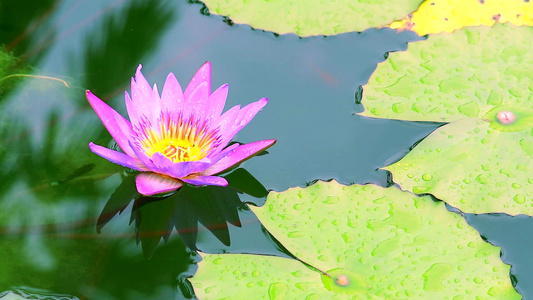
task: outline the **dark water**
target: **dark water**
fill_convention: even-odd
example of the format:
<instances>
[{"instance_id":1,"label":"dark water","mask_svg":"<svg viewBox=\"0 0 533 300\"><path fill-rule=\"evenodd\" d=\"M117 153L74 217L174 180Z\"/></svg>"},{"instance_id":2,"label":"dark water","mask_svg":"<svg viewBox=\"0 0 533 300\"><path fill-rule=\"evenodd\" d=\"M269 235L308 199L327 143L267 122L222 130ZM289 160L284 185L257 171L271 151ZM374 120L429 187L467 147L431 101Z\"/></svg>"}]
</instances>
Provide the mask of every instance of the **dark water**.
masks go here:
<instances>
[{"instance_id":1,"label":"dark water","mask_svg":"<svg viewBox=\"0 0 533 300\"><path fill-rule=\"evenodd\" d=\"M359 86L365 83L379 62L384 60L387 52L405 50L408 43L420 39L413 34L381 29L330 37L299 38L292 35L280 36L243 26L228 26L221 17L201 15L202 5L178 1L31 1L32 10L15 0L3 1L0 6L0 43L20 59L9 66L12 73L23 72L64 80L68 86L55 79L18 77L4 79L0 94L0 281L0 292L16 288L33 289L33 293L74 295L82 299L177 299L193 297L185 278L193 274L198 257L190 248L213 253L229 252L286 255L241 201L260 204L265 200L261 188L280 191L319 179L335 179L344 184L373 182L384 186L388 184L387 173L376 169L397 160L407 153L410 147L441 124L366 119L353 114L363 109L355 102ZM231 85L227 107L269 97L269 103L235 139L241 142L275 138L279 142L264 155L245 162L242 166L262 184L247 177L248 187L237 186L216 194L225 194L224 205L214 209L223 200L205 197L206 201L182 201L175 196L157 201L130 201L138 196L132 187L131 174L91 153L86 145L90 142L113 146L111 138L84 98L84 90L89 89L125 115L123 92L129 89L129 82L139 62L147 79L161 88L168 73L173 71L182 85L186 85L196 70L208 59L213 65L213 89L224 83ZM503 248L503 261L512 264L518 283L517 288L525 296L533 293L527 249L533 228L530 218L501 216L469 216L468 220L492 243ZM236 194L243 189L253 195ZM102 228L96 233L98 219ZM158 243L161 237L168 241Z\"/></svg>"}]
</instances>

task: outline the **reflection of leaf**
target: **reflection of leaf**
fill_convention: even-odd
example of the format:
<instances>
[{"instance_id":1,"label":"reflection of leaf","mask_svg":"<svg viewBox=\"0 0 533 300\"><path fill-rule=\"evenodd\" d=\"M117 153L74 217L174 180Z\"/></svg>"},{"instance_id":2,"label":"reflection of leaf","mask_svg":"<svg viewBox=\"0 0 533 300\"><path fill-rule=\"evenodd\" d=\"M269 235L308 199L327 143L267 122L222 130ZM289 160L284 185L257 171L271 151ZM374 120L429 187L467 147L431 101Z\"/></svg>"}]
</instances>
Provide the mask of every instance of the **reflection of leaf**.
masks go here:
<instances>
[{"instance_id":1,"label":"reflection of leaf","mask_svg":"<svg viewBox=\"0 0 533 300\"><path fill-rule=\"evenodd\" d=\"M220 242L227 246L231 245L228 223L236 227L242 227L238 211L247 208L244 203L240 200L239 193L243 192L260 197L265 197L267 193L265 188L246 170L239 168L224 176L231 184L227 187L208 186L202 187L196 187L185 185L172 195L161 198L149 197L140 197L135 200L132 211L131 222L135 221L137 237L141 244L146 257L152 257L161 239L168 241L173 228L175 228L187 246L193 250L198 250L196 243L199 223L212 233ZM122 212L134 196L138 196L132 176L128 176L112 195L101 214L97 223L98 231L118 213ZM238 191L234 186L243 188Z\"/></svg>"},{"instance_id":2,"label":"reflection of leaf","mask_svg":"<svg viewBox=\"0 0 533 300\"><path fill-rule=\"evenodd\" d=\"M44 134L44 138L40 145L32 145L31 140L33 135L27 130L12 138L17 140L9 144L9 151L17 152L17 167L18 179L24 179L30 185L37 196L48 201L56 202L65 200L67 195L77 197L84 195L91 197L97 197L95 183L98 178L94 175L81 177L82 173L86 174L93 171L95 163L102 164L96 156L90 157L89 159L76 156L77 159L72 159L73 154L89 152L84 144L76 143L71 140L63 148L60 143L66 137L58 134L59 126L59 117L56 111L52 111L49 116ZM113 174L112 170L121 168L108 167L109 173ZM76 133L76 129L71 129L70 134ZM87 190L91 190L91 194L84 193Z\"/></svg>"},{"instance_id":3,"label":"reflection of leaf","mask_svg":"<svg viewBox=\"0 0 533 300\"><path fill-rule=\"evenodd\" d=\"M390 27L394 29L398 28L411 30L421 35L444 32L452 32L465 26L477 26L481 25L492 26L497 22L504 23L509 22L518 26L524 25L533 26L533 4L528 0L491 0L487 1L483 0L427 0L414 12L410 14L403 20L391 23Z\"/></svg>"},{"instance_id":4,"label":"reflection of leaf","mask_svg":"<svg viewBox=\"0 0 533 300\"><path fill-rule=\"evenodd\" d=\"M110 197L110 198L104 207L97 221L96 229L99 234L102 229L117 213L120 214L122 213L129 203L139 196L139 194L136 189L134 176L125 176L121 184Z\"/></svg>"},{"instance_id":5,"label":"reflection of leaf","mask_svg":"<svg viewBox=\"0 0 533 300\"><path fill-rule=\"evenodd\" d=\"M13 288L9 291L4 292L0 292L0 299L5 300L15 300L36 299L50 299L73 300L79 300L79 298L77 297L63 294L59 294L39 289L35 289L24 287L26 288Z\"/></svg>"},{"instance_id":6,"label":"reflection of leaf","mask_svg":"<svg viewBox=\"0 0 533 300\"><path fill-rule=\"evenodd\" d=\"M210 186L200 187L184 186L173 195L157 201L153 198L143 197L136 200L132 213L132 218L135 222L138 236L146 256L150 257L154 252L161 238L167 240L173 228L175 228L189 248L197 251L196 238L198 230L198 223L200 223L210 231L219 241L228 246L230 241L227 222L235 226L240 226L237 208L245 206L240 200L236 190L229 187L220 187Z\"/></svg>"},{"instance_id":7,"label":"reflection of leaf","mask_svg":"<svg viewBox=\"0 0 533 300\"><path fill-rule=\"evenodd\" d=\"M194 258L178 238L159 248L157 253L149 260L144 259L141 251L135 251L134 239L114 233L109 235L97 235L90 230L82 230L71 232L52 232L42 235L36 232L22 236L2 235L0 241L0 292L17 287L35 287L40 289L42 298L30 298L34 299L60 299L58 293L74 295L82 299L175 299L179 292L177 279L181 273L186 271ZM44 290L53 291L56 297L42 292ZM118 277L121 283L117 284Z\"/></svg>"},{"instance_id":8,"label":"reflection of leaf","mask_svg":"<svg viewBox=\"0 0 533 300\"><path fill-rule=\"evenodd\" d=\"M498 24L493 27L466 28L451 34L442 34L431 36L425 41L409 44L408 51L391 53L388 59L379 65L367 84L363 88L363 103L365 110L362 115L373 117L419 121L444 121L448 122L463 118L474 117L483 117L488 111L500 105L515 105L533 108L533 95L528 88L533 84L533 52L529 49L533 48L533 28Z\"/></svg>"},{"instance_id":9,"label":"reflection of leaf","mask_svg":"<svg viewBox=\"0 0 533 300\"><path fill-rule=\"evenodd\" d=\"M94 277L98 279L96 286L101 294L97 293L87 295L86 299L109 299L107 295L112 294L115 299L180 299L179 292L186 292L178 281L181 274L186 271L194 259L195 254L191 253L178 238L170 241L166 244L159 247L157 252L148 260L144 259L140 253L134 256L129 253L124 253L125 248L123 244L120 247L111 242L112 249L103 252L107 254L107 260L101 264L99 271ZM117 278L120 278L121 284L117 284Z\"/></svg>"},{"instance_id":10,"label":"reflection of leaf","mask_svg":"<svg viewBox=\"0 0 533 300\"><path fill-rule=\"evenodd\" d=\"M10 53L8 53L0 44L0 101L4 100L11 90L21 81L23 77L17 76L13 76L13 74L19 74L28 72L28 67L24 65L24 63Z\"/></svg>"},{"instance_id":11,"label":"reflection of leaf","mask_svg":"<svg viewBox=\"0 0 533 300\"><path fill-rule=\"evenodd\" d=\"M36 65L44 55L49 48L50 44L42 46L44 35L47 42L54 37L54 31L49 31L49 14L54 11L55 0L49 0L37 1L31 4L31 9L28 9L28 3L15 0L3 0L0 6L0 101L4 100L14 88L24 77L18 75L26 75L30 70L30 65Z\"/></svg>"},{"instance_id":12,"label":"reflection of leaf","mask_svg":"<svg viewBox=\"0 0 533 300\"><path fill-rule=\"evenodd\" d=\"M189 201L194 203L199 222L205 227L223 243L228 246L230 245L230 238L227 223L241 227L237 209L244 206L240 200L236 191L232 188L222 187L208 186L200 189L193 188L185 189L180 196L181 201Z\"/></svg>"},{"instance_id":13,"label":"reflection of leaf","mask_svg":"<svg viewBox=\"0 0 533 300\"><path fill-rule=\"evenodd\" d=\"M231 297L261 299L299 299L312 298L321 299L353 297L357 299L448 298L467 295L484 297L492 296L496 299L521 299L514 289L509 278L509 267L500 261L498 248L484 242L476 231L468 225L460 215L447 211L443 203L427 197L417 197L394 188L382 188L371 185L343 186L335 182L320 182L306 188L294 188L282 193L271 193L264 207L252 209L268 230L291 252L303 262L277 257L227 254L215 255L202 254L204 261L200 263L198 273L191 280L200 299Z\"/></svg>"},{"instance_id":14,"label":"reflection of leaf","mask_svg":"<svg viewBox=\"0 0 533 300\"><path fill-rule=\"evenodd\" d=\"M144 58L148 54L156 48L159 39L171 21L176 21L175 12L176 8L171 5L169 1L131 1L125 6L120 14L113 14L107 15L100 32L94 32L87 38L87 48L84 61L86 77L84 85L92 90L96 95L108 95L120 89L129 79L131 73Z\"/></svg>"},{"instance_id":15,"label":"reflection of leaf","mask_svg":"<svg viewBox=\"0 0 533 300\"><path fill-rule=\"evenodd\" d=\"M15 56L24 56L27 64L35 65L45 53L49 46L43 46L37 43L48 42L53 39L54 33L48 31L50 18L48 18L55 8L57 0L47 0L33 1L30 9L28 3L16 0L2 0L0 11L0 46L4 43L8 50L13 52Z\"/></svg>"},{"instance_id":16,"label":"reflection of leaf","mask_svg":"<svg viewBox=\"0 0 533 300\"><path fill-rule=\"evenodd\" d=\"M491 128L489 122L473 119L467 119L453 122L438 129L419 144L400 161L386 168L393 173L393 180L405 189L418 193L430 193L465 212L476 213L504 212L511 215L522 214L533 215L533 177L530 173L533 169L533 142L531 142L531 129L512 132L504 132Z\"/></svg>"},{"instance_id":17,"label":"reflection of leaf","mask_svg":"<svg viewBox=\"0 0 533 300\"><path fill-rule=\"evenodd\" d=\"M69 174L62 180L58 181L58 183L64 183L73 180L82 176L88 173L94 169L95 165L94 163L88 163L76 169Z\"/></svg>"},{"instance_id":18,"label":"reflection of leaf","mask_svg":"<svg viewBox=\"0 0 533 300\"><path fill-rule=\"evenodd\" d=\"M145 257L149 258L153 255L158 244L162 236L166 240L170 235L172 229L170 221L173 212L173 208L176 204L175 200L171 197L163 198L162 200L146 197L141 197L135 201L133 210L132 211L132 219L134 219L136 228L138 241L140 240L143 252Z\"/></svg>"},{"instance_id":19,"label":"reflection of leaf","mask_svg":"<svg viewBox=\"0 0 533 300\"><path fill-rule=\"evenodd\" d=\"M301 0L287 1L277 0L273 1L255 0L251 1L229 0L203 0L209 9L210 13L227 16L235 23L247 24L253 27L274 32L278 34L295 33L300 36L321 35L331 35L354 31L362 31L368 28L381 26L403 17L415 9L420 4L421 0L379 1L369 1L365 0L353 1L349 0L333 1L315 1Z\"/></svg>"},{"instance_id":20,"label":"reflection of leaf","mask_svg":"<svg viewBox=\"0 0 533 300\"><path fill-rule=\"evenodd\" d=\"M239 168L227 175L225 177L229 183L230 186L242 192L257 198L262 198L267 196L268 192L260 182L256 179L246 170L242 168Z\"/></svg>"},{"instance_id":21,"label":"reflection of leaf","mask_svg":"<svg viewBox=\"0 0 533 300\"><path fill-rule=\"evenodd\" d=\"M83 59L76 56L71 57L71 64L77 68L73 73L87 74L82 85L100 96L105 100L119 92L123 92L129 81L132 73L151 51L155 50L166 28L176 20L175 12L176 12L175 2L167 1L130 1L118 12L105 15L101 30L92 32L88 35ZM98 123L99 133L90 139L97 144L107 144L110 139L109 134L105 127ZM85 107L89 106L84 96L78 99L78 104ZM83 62L83 67L78 63L79 59Z\"/></svg>"},{"instance_id":22,"label":"reflection of leaf","mask_svg":"<svg viewBox=\"0 0 533 300\"><path fill-rule=\"evenodd\" d=\"M2 141L0 144L0 196L9 191L9 190L13 183L17 180L17 176L14 175L19 168L16 163L17 159L17 152L10 149L10 140L15 136L20 135L23 130L18 122L7 118L8 117L2 115L0 118L0 141Z\"/></svg>"}]
</instances>

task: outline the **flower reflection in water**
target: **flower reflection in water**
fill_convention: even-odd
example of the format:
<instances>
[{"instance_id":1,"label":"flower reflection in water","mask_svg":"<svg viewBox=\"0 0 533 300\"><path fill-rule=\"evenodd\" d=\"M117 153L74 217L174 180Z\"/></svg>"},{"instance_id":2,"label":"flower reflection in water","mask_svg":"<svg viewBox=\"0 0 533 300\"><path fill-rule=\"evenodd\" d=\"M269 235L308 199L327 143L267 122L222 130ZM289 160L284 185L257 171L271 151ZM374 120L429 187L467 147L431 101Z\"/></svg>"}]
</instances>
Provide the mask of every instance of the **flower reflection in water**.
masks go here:
<instances>
[{"instance_id":1,"label":"flower reflection in water","mask_svg":"<svg viewBox=\"0 0 533 300\"><path fill-rule=\"evenodd\" d=\"M136 191L133 176L126 176L121 184L111 196L104 208L97 222L98 233L115 216L123 212L133 200L130 223L135 223L137 239L141 244L145 257L152 257L162 237L166 243L175 228L186 246L192 250L202 250L197 248L197 238L200 224L212 233L225 247L231 244L228 223L236 227L242 227L239 211L249 211L247 205L241 201L241 194L246 194L257 199L253 204L262 204L268 193L264 186L258 181L245 169L239 168L223 176L228 183L227 187L213 186L196 187L185 184L177 193L169 196L158 198L142 196Z\"/></svg>"},{"instance_id":2,"label":"flower reflection in water","mask_svg":"<svg viewBox=\"0 0 533 300\"><path fill-rule=\"evenodd\" d=\"M184 92L174 75L170 73L167 78L160 97L156 84L152 89L142 74L140 64L131 85L131 96L126 92L126 105L130 121L127 120L89 91L87 91L87 99L123 152L116 151L90 143L90 150L114 163L142 172L136 176L136 185L138 192L146 196L178 190L185 183L197 186L213 185L218 186L227 186L228 182L224 177L214 176L261 152L274 144L276 140L264 140L242 145L237 143L229 145L232 139L267 103L267 99L263 98L242 108L238 105L222 114L228 91L228 85L224 84L211 94L211 66L208 61L196 73Z\"/></svg>"}]
</instances>

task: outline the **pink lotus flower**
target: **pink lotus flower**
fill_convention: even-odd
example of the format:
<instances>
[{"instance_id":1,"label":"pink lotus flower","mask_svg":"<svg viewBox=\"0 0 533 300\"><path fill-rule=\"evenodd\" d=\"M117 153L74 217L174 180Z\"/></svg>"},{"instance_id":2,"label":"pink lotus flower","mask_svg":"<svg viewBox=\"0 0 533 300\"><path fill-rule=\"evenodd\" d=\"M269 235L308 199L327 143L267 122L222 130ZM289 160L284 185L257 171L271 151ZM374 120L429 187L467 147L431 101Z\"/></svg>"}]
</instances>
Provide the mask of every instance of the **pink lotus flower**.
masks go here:
<instances>
[{"instance_id":1,"label":"pink lotus flower","mask_svg":"<svg viewBox=\"0 0 533 300\"><path fill-rule=\"evenodd\" d=\"M91 143L89 145L91 151L112 162L141 172L136 177L136 189L143 195L150 195L178 190L184 183L200 186L207 185L225 186L229 183L222 177L214 176L272 146L277 140L264 140L242 145L237 143L227 146L232 139L267 103L267 99L263 98L242 108L238 105L222 114L228 91L228 85L224 84L211 94L211 65L207 61L196 73L184 92L174 75L170 73L167 78L160 97L156 84L152 89L141 72L141 64L137 69L135 77L131 82L132 98L125 92L125 100L130 122L89 91L85 92L89 102L111 135L124 153L116 151Z\"/></svg>"}]
</instances>

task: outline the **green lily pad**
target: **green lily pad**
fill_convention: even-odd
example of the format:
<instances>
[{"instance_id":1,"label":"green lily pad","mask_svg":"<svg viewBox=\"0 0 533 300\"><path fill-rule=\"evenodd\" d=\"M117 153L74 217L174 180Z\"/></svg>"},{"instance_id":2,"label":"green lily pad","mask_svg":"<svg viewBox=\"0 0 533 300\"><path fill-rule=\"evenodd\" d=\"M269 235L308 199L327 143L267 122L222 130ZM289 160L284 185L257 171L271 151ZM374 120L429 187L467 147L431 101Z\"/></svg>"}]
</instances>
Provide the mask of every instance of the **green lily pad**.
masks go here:
<instances>
[{"instance_id":1,"label":"green lily pad","mask_svg":"<svg viewBox=\"0 0 533 300\"><path fill-rule=\"evenodd\" d=\"M479 235L460 215L447 211L443 202L437 202L428 197L418 197L394 188L383 188L373 185L344 186L334 182L319 182L306 188L293 188L281 193L270 193L264 206L252 209L264 225L298 260L277 257L242 254L203 255L197 274L191 280L199 299L346 299L399 299L403 298L434 299L490 298L497 299L520 299L520 295L514 290L509 275L510 267L502 263L499 256L499 248L484 242Z\"/></svg>"},{"instance_id":2,"label":"green lily pad","mask_svg":"<svg viewBox=\"0 0 533 300\"><path fill-rule=\"evenodd\" d=\"M492 27L465 28L452 34L445 33L431 36L425 41L410 44L407 51L391 53L387 60L379 64L369 81L363 88L362 102L365 107L364 116L415 121L428 121L447 122L470 117L481 117L494 108L501 105L511 105L533 108L533 51L533 28L497 24Z\"/></svg>"},{"instance_id":3,"label":"green lily pad","mask_svg":"<svg viewBox=\"0 0 533 300\"><path fill-rule=\"evenodd\" d=\"M438 129L426 138L400 161L385 168L393 172L393 180L403 188L418 193L430 193L465 212L476 213L504 212L511 215L522 214L533 215L533 144L532 129L528 128L518 131L507 131L497 130L503 125L492 125L496 122L488 122L476 119L465 119L453 122Z\"/></svg>"},{"instance_id":4,"label":"green lily pad","mask_svg":"<svg viewBox=\"0 0 533 300\"><path fill-rule=\"evenodd\" d=\"M332 35L354 31L362 31L371 27L377 27L386 25L395 20L401 19L406 15L415 10L422 1L418 0L400 0L396 1L376 0L345 0L329 1L319 0L315 1L303 0L286 1L282 0L251 0L247 1L237 0L202 0L208 8L210 13L226 16L236 23L249 25L256 28L274 32L278 34L294 33L300 36L325 35Z\"/></svg>"}]
</instances>

